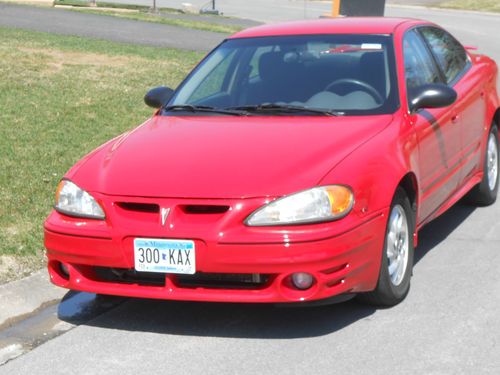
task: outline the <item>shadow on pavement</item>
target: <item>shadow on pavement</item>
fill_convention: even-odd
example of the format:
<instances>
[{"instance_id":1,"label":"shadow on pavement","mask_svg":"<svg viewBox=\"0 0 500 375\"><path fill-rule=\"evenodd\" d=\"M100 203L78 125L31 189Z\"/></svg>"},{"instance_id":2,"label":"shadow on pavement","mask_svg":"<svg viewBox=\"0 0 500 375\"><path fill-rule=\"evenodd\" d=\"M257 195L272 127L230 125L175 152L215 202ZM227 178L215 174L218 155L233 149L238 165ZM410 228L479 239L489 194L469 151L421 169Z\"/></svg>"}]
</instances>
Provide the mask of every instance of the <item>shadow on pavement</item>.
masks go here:
<instances>
[{"instance_id":1,"label":"shadow on pavement","mask_svg":"<svg viewBox=\"0 0 500 375\"><path fill-rule=\"evenodd\" d=\"M425 226L419 233L419 244L415 251L414 264L417 264L426 254L443 241L464 221L475 211L477 207L465 204L461 200L442 215Z\"/></svg>"},{"instance_id":2,"label":"shadow on pavement","mask_svg":"<svg viewBox=\"0 0 500 375\"><path fill-rule=\"evenodd\" d=\"M59 319L75 324L80 324L111 329L179 335L205 336L243 338L282 339L323 336L332 333L363 319L370 319L376 308L363 305L353 301L327 306L309 307L303 306L280 307L263 304L201 303L139 299L125 299L117 297L97 296L87 293L69 292L59 306L58 314ZM446 213L425 227L420 233L420 243L415 255L415 263L419 262L425 255L445 239L474 211L475 207L457 204Z\"/></svg>"},{"instance_id":3,"label":"shadow on pavement","mask_svg":"<svg viewBox=\"0 0 500 375\"><path fill-rule=\"evenodd\" d=\"M246 338L278 339L322 336L339 330L357 321L368 317L376 311L373 307L365 306L352 301L341 304L317 307L277 307L272 305L250 304L204 303L131 299L121 305L96 319L86 322L86 325L111 329L179 335Z\"/></svg>"},{"instance_id":4,"label":"shadow on pavement","mask_svg":"<svg viewBox=\"0 0 500 375\"><path fill-rule=\"evenodd\" d=\"M69 291L63 298L57 307L57 315L59 319L76 325L82 324L97 317L127 300L127 298L115 296L107 296L97 295L93 293L89 293L73 291Z\"/></svg>"}]
</instances>

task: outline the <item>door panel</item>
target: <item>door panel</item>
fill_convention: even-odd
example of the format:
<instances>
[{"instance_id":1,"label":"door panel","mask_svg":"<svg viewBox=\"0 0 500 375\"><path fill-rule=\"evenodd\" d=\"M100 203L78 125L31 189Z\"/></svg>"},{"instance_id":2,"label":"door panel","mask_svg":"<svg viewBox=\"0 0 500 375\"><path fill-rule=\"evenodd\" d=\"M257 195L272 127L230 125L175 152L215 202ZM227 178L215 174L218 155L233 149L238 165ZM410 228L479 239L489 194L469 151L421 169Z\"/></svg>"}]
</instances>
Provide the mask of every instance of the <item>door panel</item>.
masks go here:
<instances>
[{"instance_id":1,"label":"door panel","mask_svg":"<svg viewBox=\"0 0 500 375\"><path fill-rule=\"evenodd\" d=\"M480 146L485 124L486 105L481 92L484 86L481 82L481 67L472 65L465 49L451 34L437 27L423 27L418 30L426 42L439 65L448 85L452 86L457 91L458 97L454 107L461 124L462 138L462 157L460 161L461 175L459 181L460 186L464 185L470 177L481 168L481 153Z\"/></svg>"},{"instance_id":2,"label":"door panel","mask_svg":"<svg viewBox=\"0 0 500 375\"><path fill-rule=\"evenodd\" d=\"M420 110L414 117L414 125L419 145L419 156L421 195L420 218L424 220L440 207L456 190L460 179L461 141L461 128L460 121L449 108L439 109Z\"/></svg>"},{"instance_id":3,"label":"door panel","mask_svg":"<svg viewBox=\"0 0 500 375\"><path fill-rule=\"evenodd\" d=\"M418 171L421 195L420 200L419 222L423 221L439 208L456 190L460 179L460 173L459 162L461 158L462 146L460 119L455 111L454 106L444 108L420 110L410 117L415 130L419 147L419 167ZM428 83L443 83L444 78L437 66L435 61L420 35L413 30L405 34L404 43L405 77L409 101L413 89Z\"/></svg>"},{"instance_id":4,"label":"door panel","mask_svg":"<svg viewBox=\"0 0 500 375\"><path fill-rule=\"evenodd\" d=\"M481 147L481 143L486 123L486 104L482 93L483 87L481 80L482 75L478 74L478 67L473 67L464 78L461 79L454 87L458 94L458 99L455 107L461 119L463 152L462 168L462 172L460 180L460 185L465 184L471 176L478 172L482 168Z\"/></svg>"}]
</instances>

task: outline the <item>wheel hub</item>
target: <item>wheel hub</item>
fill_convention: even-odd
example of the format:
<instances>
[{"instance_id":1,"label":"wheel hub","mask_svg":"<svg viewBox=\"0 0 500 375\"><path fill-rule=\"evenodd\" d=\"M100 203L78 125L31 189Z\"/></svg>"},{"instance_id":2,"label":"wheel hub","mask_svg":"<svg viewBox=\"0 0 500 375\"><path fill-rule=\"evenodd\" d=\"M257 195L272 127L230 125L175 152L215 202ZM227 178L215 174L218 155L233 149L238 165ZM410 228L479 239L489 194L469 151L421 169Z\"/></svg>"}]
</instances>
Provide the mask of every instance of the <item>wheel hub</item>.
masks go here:
<instances>
[{"instance_id":1,"label":"wheel hub","mask_svg":"<svg viewBox=\"0 0 500 375\"><path fill-rule=\"evenodd\" d=\"M409 250L409 231L406 213L402 206L396 205L391 212L389 220L389 230L387 240L387 248L388 270L391 281L395 286L399 286L404 278L408 262Z\"/></svg>"},{"instance_id":2,"label":"wheel hub","mask_svg":"<svg viewBox=\"0 0 500 375\"><path fill-rule=\"evenodd\" d=\"M490 134L488 142L487 155L487 171L486 171L488 179L488 185L491 192L496 188L498 173L498 150L495 136L492 134Z\"/></svg>"}]
</instances>

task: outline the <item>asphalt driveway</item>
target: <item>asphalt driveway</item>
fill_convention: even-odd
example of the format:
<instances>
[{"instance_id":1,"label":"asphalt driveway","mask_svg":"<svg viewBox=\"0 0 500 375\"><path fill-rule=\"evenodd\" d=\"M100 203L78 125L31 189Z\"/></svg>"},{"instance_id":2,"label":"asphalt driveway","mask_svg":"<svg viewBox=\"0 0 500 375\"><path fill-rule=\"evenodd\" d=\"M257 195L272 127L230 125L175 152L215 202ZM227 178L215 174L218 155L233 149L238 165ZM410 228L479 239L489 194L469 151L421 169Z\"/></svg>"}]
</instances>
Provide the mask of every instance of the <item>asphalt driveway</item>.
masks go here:
<instances>
[{"instance_id":1,"label":"asphalt driveway","mask_svg":"<svg viewBox=\"0 0 500 375\"><path fill-rule=\"evenodd\" d=\"M123 19L111 16L89 14L60 9L34 7L0 3L0 27L4 26L65 35L76 35L120 42L184 49L198 51L209 51L223 40L227 35L218 33L178 27L162 24Z\"/></svg>"}]
</instances>

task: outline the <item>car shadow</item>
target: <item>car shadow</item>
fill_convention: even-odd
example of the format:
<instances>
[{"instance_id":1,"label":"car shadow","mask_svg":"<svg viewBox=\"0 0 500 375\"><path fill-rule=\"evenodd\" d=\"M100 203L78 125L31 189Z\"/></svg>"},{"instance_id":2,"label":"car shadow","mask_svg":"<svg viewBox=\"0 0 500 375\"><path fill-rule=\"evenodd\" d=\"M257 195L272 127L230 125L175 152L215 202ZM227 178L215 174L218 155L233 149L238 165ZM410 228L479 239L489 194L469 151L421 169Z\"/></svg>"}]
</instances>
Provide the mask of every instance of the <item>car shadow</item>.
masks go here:
<instances>
[{"instance_id":1,"label":"car shadow","mask_svg":"<svg viewBox=\"0 0 500 375\"><path fill-rule=\"evenodd\" d=\"M279 339L314 337L326 335L340 330L360 320L370 319L376 308L361 304L353 300L339 304L312 307L304 306L288 307L260 304L210 303L169 301L98 296L87 293L69 292L59 306L58 317L62 320L75 324L84 324L90 326L128 331L146 332L179 335L244 338ZM420 233L419 244L415 256L416 263L447 238L476 208L462 204L457 204L446 213L425 227Z\"/></svg>"},{"instance_id":2,"label":"car shadow","mask_svg":"<svg viewBox=\"0 0 500 375\"><path fill-rule=\"evenodd\" d=\"M147 332L176 335L215 337L272 339L299 338L322 336L339 330L359 320L367 318L376 311L373 307L362 305L352 301L336 305L313 307L280 307L271 305L255 304L207 303L131 299L116 308L84 324L96 327L130 331Z\"/></svg>"},{"instance_id":3,"label":"car shadow","mask_svg":"<svg viewBox=\"0 0 500 375\"><path fill-rule=\"evenodd\" d=\"M466 204L463 199L453 206L446 212L422 228L419 233L419 242L415 252L414 264L416 265L421 260L434 248L452 234L459 225L463 222L475 211L477 207Z\"/></svg>"}]
</instances>

